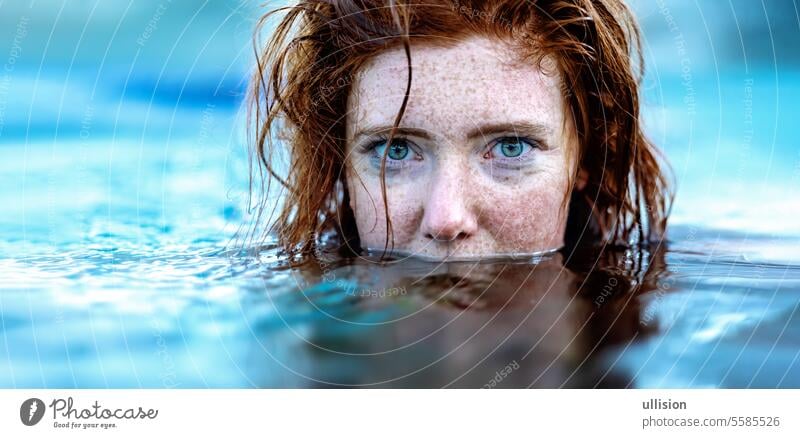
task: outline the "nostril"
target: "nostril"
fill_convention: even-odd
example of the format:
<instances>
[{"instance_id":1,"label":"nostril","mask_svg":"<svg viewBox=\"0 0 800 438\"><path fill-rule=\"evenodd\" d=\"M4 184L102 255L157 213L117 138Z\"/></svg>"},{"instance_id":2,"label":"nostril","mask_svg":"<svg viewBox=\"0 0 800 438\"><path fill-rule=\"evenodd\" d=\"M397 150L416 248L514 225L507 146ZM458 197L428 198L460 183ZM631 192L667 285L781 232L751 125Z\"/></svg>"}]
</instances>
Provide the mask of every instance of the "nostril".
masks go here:
<instances>
[{"instance_id":1,"label":"nostril","mask_svg":"<svg viewBox=\"0 0 800 438\"><path fill-rule=\"evenodd\" d=\"M454 233L450 233L442 232L437 234L427 233L426 232L425 237L431 240L439 241L448 242L466 239L468 236L468 234L464 232Z\"/></svg>"}]
</instances>

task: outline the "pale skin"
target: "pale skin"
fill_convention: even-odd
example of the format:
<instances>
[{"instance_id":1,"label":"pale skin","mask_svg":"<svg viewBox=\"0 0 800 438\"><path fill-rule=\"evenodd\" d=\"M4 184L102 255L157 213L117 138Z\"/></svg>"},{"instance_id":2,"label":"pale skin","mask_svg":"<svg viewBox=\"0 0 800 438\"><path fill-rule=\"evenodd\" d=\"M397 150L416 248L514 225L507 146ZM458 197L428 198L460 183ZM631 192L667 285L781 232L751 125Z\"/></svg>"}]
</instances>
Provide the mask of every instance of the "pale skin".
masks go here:
<instances>
[{"instance_id":1,"label":"pale skin","mask_svg":"<svg viewBox=\"0 0 800 438\"><path fill-rule=\"evenodd\" d=\"M380 178L381 159L386 151L386 189L395 250L430 258L477 258L499 255L537 253L562 247L567 214L565 200L570 192L576 145L561 93L561 79L554 68L544 72L529 62L521 62L519 53L504 40L476 36L445 46L414 42L411 46L413 78L408 104L392 146L385 142L402 101L407 81L407 59L402 47L390 49L376 56L357 73L348 103L347 124L347 168L348 190L363 248L381 251L384 247L387 227Z\"/></svg>"}]
</instances>

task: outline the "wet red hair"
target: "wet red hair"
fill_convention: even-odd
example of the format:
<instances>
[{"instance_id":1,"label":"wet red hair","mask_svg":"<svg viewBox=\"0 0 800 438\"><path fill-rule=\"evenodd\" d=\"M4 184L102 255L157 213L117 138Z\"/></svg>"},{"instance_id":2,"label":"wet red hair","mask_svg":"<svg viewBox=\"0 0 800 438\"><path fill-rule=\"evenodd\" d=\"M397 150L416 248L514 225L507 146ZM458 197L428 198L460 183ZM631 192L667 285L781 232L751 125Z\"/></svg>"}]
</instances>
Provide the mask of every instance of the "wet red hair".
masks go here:
<instances>
[{"instance_id":1,"label":"wet red hair","mask_svg":"<svg viewBox=\"0 0 800 438\"><path fill-rule=\"evenodd\" d=\"M256 42L258 61L250 93L250 121L253 128L251 185L255 215L248 237L259 240L274 232L287 254L302 257L312 254L320 236L334 236L346 246L358 252L358 233L349 203L345 167L345 118L347 101L356 72L371 58L390 47L404 46L408 62L409 82L403 107L399 108L395 126L402 117L412 80L410 42L423 41L442 45L474 34L509 39L519 47L521 56L540 66L545 57L554 60L563 81L562 93L578 138L577 167L587 184L571 193L566 241L623 244L651 241L663 237L671 194L658 149L644 136L639 113L639 84L642 74L640 38L633 15L621 0L464 0L427 2L367 0L301 0L294 5L268 12L259 22L259 30L267 29L273 18L279 19L265 44ZM282 170L275 153L286 151ZM280 185L279 197L272 193L273 181ZM388 222L387 247L392 225Z\"/></svg>"}]
</instances>

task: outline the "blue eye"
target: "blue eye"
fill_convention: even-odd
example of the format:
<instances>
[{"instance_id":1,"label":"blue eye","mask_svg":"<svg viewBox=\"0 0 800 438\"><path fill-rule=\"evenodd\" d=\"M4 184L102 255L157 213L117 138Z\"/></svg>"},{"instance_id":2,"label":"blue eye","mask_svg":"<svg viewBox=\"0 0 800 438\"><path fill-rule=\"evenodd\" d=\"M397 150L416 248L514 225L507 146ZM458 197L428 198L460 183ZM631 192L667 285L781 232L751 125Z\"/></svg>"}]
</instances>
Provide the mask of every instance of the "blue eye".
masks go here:
<instances>
[{"instance_id":1,"label":"blue eye","mask_svg":"<svg viewBox=\"0 0 800 438\"><path fill-rule=\"evenodd\" d=\"M490 151L487 155L487 158L518 158L530 152L535 146L530 142L522 138L516 137L506 137L496 140Z\"/></svg>"},{"instance_id":2,"label":"blue eye","mask_svg":"<svg viewBox=\"0 0 800 438\"><path fill-rule=\"evenodd\" d=\"M402 139L394 139L388 151L387 156L388 159L397 161L401 161L407 158L410 154L410 148L407 142ZM374 149L376 157L382 158L385 152L386 144L385 140L377 144Z\"/></svg>"}]
</instances>

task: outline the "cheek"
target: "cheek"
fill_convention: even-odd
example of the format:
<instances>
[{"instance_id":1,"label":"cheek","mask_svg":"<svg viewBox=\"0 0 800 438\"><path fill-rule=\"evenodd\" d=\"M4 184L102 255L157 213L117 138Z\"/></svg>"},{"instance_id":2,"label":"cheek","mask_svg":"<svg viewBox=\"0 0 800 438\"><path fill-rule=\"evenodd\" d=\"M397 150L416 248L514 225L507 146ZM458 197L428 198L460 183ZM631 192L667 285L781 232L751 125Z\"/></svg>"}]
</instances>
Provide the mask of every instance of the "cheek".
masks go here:
<instances>
[{"instance_id":1,"label":"cheek","mask_svg":"<svg viewBox=\"0 0 800 438\"><path fill-rule=\"evenodd\" d=\"M534 248L538 250L550 249L561 246L567 217L562 210L562 204L566 187L564 182L563 187L559 185L539 184L526 188L509 192L491 194L492 202L485 203L480 215L481 226L491 235L494 241L506 251L517 251L526 252Z\"/></svg>"},{"instance_id":2,"label":"cheek","mask_svg":"<svg viewBox=\"0 0 800 438\"><path fill-rule=\"evenodd\" d=\"M364 184L369 190L358 184L351 191L352 204L362 245L373 248L382 248L385 242L387 230L386 221L386 211L380 187L380 181L366 176L363 180ZM395 245L398 246L412 241L424 215L422 202L416 195L414 187L405 185L387 186L388 205Z\"/></svg>"}]
</instances>

